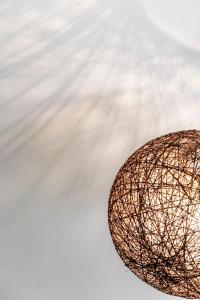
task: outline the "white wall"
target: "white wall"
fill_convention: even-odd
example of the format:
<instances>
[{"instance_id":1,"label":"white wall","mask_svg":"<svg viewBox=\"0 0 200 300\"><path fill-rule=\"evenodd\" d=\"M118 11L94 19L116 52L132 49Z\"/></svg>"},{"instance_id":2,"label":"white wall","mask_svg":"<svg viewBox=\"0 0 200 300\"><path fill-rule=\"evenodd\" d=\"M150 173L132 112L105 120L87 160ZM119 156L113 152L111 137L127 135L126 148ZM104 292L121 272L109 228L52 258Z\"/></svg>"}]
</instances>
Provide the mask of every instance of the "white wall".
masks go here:
<instances>
[{"instance_id":1,"label":"white wall","mask_svg":"<svg viewBox=\"0 0 200 300\"><path fill-rule=\"evenodd\" d=\"M0 57L0 130L1 134L0 145L0 300L94 300L171 299L165 295L144 284L126 269L114 249L107 226L107 207L109 191L117 171L130 154L150 139L172 131L199 128L200 70L199 53L185 47L167 35L150 20L140 4L135 0L86 0L82 1L72 0L53 1L49 0L1 0L0 7L1 48Z\"/></svg>"}]
</instances>

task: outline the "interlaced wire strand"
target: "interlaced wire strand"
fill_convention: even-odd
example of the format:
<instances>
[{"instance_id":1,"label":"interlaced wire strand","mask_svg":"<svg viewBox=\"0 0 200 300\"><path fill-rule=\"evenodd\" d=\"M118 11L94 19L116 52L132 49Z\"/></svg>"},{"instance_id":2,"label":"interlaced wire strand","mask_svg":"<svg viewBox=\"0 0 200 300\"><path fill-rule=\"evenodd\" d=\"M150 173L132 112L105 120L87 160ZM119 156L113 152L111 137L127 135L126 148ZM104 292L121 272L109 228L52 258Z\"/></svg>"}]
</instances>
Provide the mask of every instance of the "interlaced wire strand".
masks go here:
<instances>
[{"instance_id":1,"label":"interlaced wire strand","mask_svg":"<svg viewBox=\"0 0 200 300\"><path fill-rule=\"evenodd\" d=\"M149 142L135 152L126 162L119 171L113 184L110 194L108 212L109 228L117 251L127 267L140 278L147 283L165 293L186 298L200 298L200 131L192 130L173 133L160 137Z\"/></svg>"}]
</instances>

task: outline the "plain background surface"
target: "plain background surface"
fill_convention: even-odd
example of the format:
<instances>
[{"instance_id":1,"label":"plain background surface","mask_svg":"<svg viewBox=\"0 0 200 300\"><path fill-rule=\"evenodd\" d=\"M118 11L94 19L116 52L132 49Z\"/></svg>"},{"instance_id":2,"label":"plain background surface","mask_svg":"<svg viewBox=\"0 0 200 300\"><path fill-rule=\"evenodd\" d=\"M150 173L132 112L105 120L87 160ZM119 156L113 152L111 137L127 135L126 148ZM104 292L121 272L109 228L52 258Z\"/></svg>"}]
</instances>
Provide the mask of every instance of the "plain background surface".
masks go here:
<instances>
[{"instance_id":1,"label":"plain background surface","mask_svg":"<svg viewBox=\"0 0 200 300\"><path fill-rule=\"evenodd\" d=\"M110 188L118 170L128 157L139 147L149 140L166 133L186 129L199 129L200 87L200 53L192 48L187 48L172 36L168 35L147 16L147 11L137 0L86 0L82 1L70 0L53 1L49 0L1 0L0 5L0 134L0 300L86 300L179 299L161 293L142 282L126 269L117 254L110 237L107 221L107 207ZM188 1L183 1L181 9L188 10ZM174 9L178 15L179 9L175 0ZM199 42L195 32L195 46ZM155 6L149 9L155 14ZM189 39L190 34L184 38Z\"/></svg>"}]
</instances>

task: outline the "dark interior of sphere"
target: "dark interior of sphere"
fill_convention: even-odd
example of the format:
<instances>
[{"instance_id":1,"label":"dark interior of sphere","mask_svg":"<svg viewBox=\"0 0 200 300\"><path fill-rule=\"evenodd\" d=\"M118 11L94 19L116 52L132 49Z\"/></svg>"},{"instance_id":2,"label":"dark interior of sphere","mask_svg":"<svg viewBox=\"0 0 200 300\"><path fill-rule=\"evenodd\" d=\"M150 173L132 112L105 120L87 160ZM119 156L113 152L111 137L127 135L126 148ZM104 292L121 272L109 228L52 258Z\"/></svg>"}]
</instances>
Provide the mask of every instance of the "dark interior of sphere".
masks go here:
<instances>
[{"instance_id":1,"label":"dark interior of sphere","mask_svg":"<svg viewBox=\"0 0 200 300\"><path fill-rule=\"evenodd\" d=\"M127 267L141 279L152 286L168 294L188 298L200 298L200 131L192 130L173 133L163 136L149 142L135 152L126 162L119 171L114 182L110 193L108 215L110 232L117 251Z\"/></svg>"}]
</instances>

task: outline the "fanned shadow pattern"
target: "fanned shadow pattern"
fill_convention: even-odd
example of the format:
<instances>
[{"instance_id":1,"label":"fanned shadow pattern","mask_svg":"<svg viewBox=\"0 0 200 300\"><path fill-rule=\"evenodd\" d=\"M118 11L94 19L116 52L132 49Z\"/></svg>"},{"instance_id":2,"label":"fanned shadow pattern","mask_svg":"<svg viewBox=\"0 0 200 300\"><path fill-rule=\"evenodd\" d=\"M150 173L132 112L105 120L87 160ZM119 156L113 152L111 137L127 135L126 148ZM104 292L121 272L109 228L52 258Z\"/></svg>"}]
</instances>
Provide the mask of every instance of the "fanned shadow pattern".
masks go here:
<instances>
[{"instance_id":1,"label":"fanned shadow pattern","mask_svg":"<svg viewBox=\"0 0 200 300\"><path fill-rule=\"evenodd\" d=\"M110 194L108 211L109 227L116 249L126 266L141 279L152 286L167 294L191 299L200 298L200 131L193 130L170 133L149 142L133 153L119 171L113 184Z\"/></svg>"}]
</instances>

